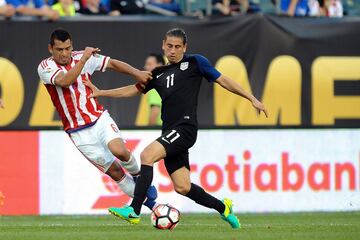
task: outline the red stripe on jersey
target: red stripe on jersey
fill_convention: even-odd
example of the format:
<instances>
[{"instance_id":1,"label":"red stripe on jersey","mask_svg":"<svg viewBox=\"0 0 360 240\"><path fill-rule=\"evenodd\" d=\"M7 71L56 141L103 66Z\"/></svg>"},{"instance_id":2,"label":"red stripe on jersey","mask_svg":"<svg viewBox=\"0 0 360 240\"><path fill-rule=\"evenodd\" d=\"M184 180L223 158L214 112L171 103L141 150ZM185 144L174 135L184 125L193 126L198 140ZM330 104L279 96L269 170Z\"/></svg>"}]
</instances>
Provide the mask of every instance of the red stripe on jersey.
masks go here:
<instances>
[{"instance_id":1,"label":"red stripe on jersey","mask_svg":"<svg viewBox=\"0 0 360 240\"><path fill-rule=\"evenodd\" d=\"M50 58L47 58L43 60L42 60L40 64L43 69L46 69L44 68L48 67L48 62L47 61L52 59L52 57L48 57Z\"/></svg>"},{"instance_id":2,"label":"red stripe on jersey","mask_svg":"<svg viewBox=\"0 0 360 240\"><path fill-rule=\"evenodd\" d=\"M69 89L70 88L66 88L62 87L62 89L64 97L65 102L68 109L68 111L72 120L74 124L73 128L77 128L79 126L76 117L76 112L75 107L73 101L72 103L71 93Z\"/></svg>"},{"instance_id":3,"label":"red stripe on jersey","mask_svg":"<svg viewBox=\"0 0 360 240\"><path fill-rule=\"evenodd\" d=\"M97 117L100 117L101 113L103 110L103 106L100 104L98 102L96 98L94 98L96 104L95 108L94 106L88 97L91 93L91 89L87 86L85 86L87 102L86 105L87 110L92 114ZM91 81L90 74L87 74L88 80ZM81 75L83 81L84 81L86 77L85 75ZM101 111L100 113L96 111Z\"/></svg>"},{"instance_id":4,"label":"red stripe on jersey","mask_svg":"<svg viewBox=\"0 0 360 240\"><path fill-rule=\"evenodd\" d=\"M56 86L48 84L45 84L45 86L49 94L56 109L59 114L63 124L64 128L64 130L66 130L70 129L70 123L67 118L65 114L64 110L62 106L56 89Z\"/></svg>"},{"instance_id":5,"label":"red stripe on jersey","mask_svg":"<svg viewBox=\"0 0 360 240\"><path fill-rule=\"evenodd\" d=\"M98 111L101 111L101 113L97 113L97 114L99 117L104 110L104 107L99 103L97 98L94 99L94 100L96 104L97 109L96 107L97 112Z\"/></svg>"},{"instance_id":6,"label":"red stripe on jersey","mask_svg":"<svg viewBox=\"0 0 360 240\"><path fill-rule=\"evenodd\" d=\"M106 58L108 57L104 57L101 68L100 69L101 73L103 70L103 69L105 66Z\"/></svg>"},{"instance_id":7,"label":"red stripe on jersey","mask_svg":"<svg viewBox=\"0 0 360 240\"><path fill-rule=\"evenodd\" d=\"M97 111L101 111L102 112L98 113L97 114L99 118L104 110L103 104L102 106L98 101L98 98L94 98L94 100L96 104L96 109ZM90 75L88 73L88 79L90 79Z\"/></svg>"},{"instance_id":8,"label":"red stripe on jersey","mask_svg":"<svg viewBox=\"0 0 360 240\"><path fill-rule=\"evenodd\" d=\"M76 116L76 111L75 106L72 100L71 95L71 91L67 88L62 87L63 95L64 95L64 99L66 103L69 113L74 124L73 128L77 128L79 126L78 123ZM65 67L68 72L71 68L71 64L73 60L74 59L71 59L70 64L66 66Z\"/></svg>"},{"instance_id":9,"label":"red stripe on jersey","mask_svg":"<svg viewBox=\"0 0 360 240\"><path fill-rule=\"evenodd\" d=\"M77 79L72 85L73 88L75 92L75 97L78 111L79 111L82 118L83 118L85 122L84 126L85 125L92 122L89 116L85 113L83 111L80 106L80 95L81 95L79 90L78 88L78 84ZM87 99L86 101L88 101ZM75 62L76 64L76 61Z\"/></svg>"},{"instance_id":10,"label":"red stripe on jersey","mask_svg":"<svg viewBox=\"0 0 360 240\"><path fill-rule=\"evenodd\" d=\"M54 78L53 80L54 76L56 76L56 74L62 69L59 69L51 76L50 81L51 83L55 85Z\"/></svg>"}]
</instances>

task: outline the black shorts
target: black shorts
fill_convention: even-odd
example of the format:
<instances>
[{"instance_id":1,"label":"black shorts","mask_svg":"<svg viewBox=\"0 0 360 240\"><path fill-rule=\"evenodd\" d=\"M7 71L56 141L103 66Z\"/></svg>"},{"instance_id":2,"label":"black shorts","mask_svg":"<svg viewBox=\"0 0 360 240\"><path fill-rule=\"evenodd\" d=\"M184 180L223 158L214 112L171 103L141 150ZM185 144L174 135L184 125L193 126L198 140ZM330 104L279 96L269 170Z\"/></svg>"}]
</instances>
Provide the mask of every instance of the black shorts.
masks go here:
<instances>
[{"instance_id":1,"label":"black shorts","mask_svg":"<svg viewBox=\"0 0 360 240\"><path fill-rule=\"evenodd\" d=\"M188 149L192 147L196 141L197 135L197 128L193 126L189 125L179 125L170 130L164 131L162 135L156 140L164 146L166 152L166 156L164 159L165 166L169 174L170 175L177 170L184 166L190 170L189 157Z\"/></svg>"}]
</instances>

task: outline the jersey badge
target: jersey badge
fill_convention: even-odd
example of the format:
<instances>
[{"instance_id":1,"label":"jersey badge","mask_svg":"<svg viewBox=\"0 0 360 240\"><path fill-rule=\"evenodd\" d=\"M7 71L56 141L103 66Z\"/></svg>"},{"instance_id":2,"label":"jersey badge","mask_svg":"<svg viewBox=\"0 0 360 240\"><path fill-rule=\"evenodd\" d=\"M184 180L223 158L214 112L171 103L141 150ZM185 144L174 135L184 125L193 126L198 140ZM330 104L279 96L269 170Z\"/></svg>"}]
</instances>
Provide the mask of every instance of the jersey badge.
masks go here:
<instances>
[{"instance_id":1,"label":"jersey badge","mask_svg":"<svg viewBox=\"0 0 360 240\"><path fill-rule=\"evenodd\" d=\"M189 62L182 62L180 65L180 70L185 71L187 68L188 70Z\"/></svg>"}]
</instances>

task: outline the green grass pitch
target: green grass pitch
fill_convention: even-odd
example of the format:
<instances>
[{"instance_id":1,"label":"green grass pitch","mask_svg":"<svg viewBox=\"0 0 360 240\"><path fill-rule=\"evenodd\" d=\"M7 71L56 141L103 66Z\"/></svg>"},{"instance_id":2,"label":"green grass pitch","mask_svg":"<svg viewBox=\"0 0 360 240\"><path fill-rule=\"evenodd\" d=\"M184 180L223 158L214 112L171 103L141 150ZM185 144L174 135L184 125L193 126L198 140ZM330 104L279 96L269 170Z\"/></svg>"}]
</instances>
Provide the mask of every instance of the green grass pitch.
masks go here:
<instances>
[{"instance_id":1,"label":"green grass pitch","mask_svg":"<svg viewBox=\"0 0 360 240\"><path fill-rule=\"evenodd\" d=\"M147 214L143 216L142 221L139 225L130 225L125 222L110 215L106 216L18 216L14 217L6 216L0 216L0 240L16 240L20 239L25 240L49 240L53 239L86 240L96 239L103 240L124 240L128 239L135 240L141 239L152 240L150 239L159 240L164 239L199 240L224 239L231 240L238 239L242 240L253 239L259 239L290 240L294 239L309 240L309 239L344 240L360 239L360 212L340 212L336 213L305 213L283 214L240 214L238 215L242 224L242 229L234 230L224 222L220 218L218 214L182 214L180 223L173 231L163 230L157 230L150 225L150 218Z\"/></svg>"}]
</instances>

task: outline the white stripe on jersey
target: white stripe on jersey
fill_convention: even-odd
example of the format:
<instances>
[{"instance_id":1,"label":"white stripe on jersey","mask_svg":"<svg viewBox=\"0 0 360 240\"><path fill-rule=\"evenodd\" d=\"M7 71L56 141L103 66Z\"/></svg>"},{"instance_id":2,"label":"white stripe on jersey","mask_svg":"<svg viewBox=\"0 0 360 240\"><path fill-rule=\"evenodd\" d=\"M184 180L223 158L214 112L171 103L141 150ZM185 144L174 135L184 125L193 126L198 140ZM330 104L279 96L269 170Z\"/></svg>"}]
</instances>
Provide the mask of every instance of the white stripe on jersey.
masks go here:
<instances>
[{"instance_id":1,"label":"white stripe on jersey","mask_svg":"<svg viewBox=\"0 0 360 240\"><path fill-rule=\"evenodd\" d=\"M96 103L94 99L95 98L91 98L90 100L91 102L95 107L94 106L95 112L100 113L104 111L98 110L96 108Z\"/></svg>"},{"instance_id":2,"label":"white stripe on jersey","mask_svg":"<svg viewBox=\"0 0 360 240\"><path fill-rule=\"evenodd\" d=\"M72 84L71 86L70 84L69 89L71 93L71 97L75 110L75 116L77 120L78 125L81 126L85 124L85 121L81 115L80 111L79 110L79 106L77 105L75 89L74 89ZM75 61L73 59L71 63L71 67L72 69L75 65ZM79 90L80 98L83 95L81 90L80 92ZM79 75L78 77L75 81L75 82L79 82ZM80 109L83 110L83 109L80 105Z\"/></svg>"},{"instance_id":3,"label":"white stripe on jersey","mask_svg":"<svg viewBox=\"0 0 360 240\"><path fill-rule=\"evenodd\" d=\"M80 100L79 98L80 107L82 110L84 114L88 115L92 122L98 119L99 118L95 116L89 112L86 106L86 104L90 99L91 104L92 103L94 109L96 109L96 105L94 101L91 101L94 98L88 99L86 94L81 94L80 95ZM83 83L81 78L81 81L78 81L78 88L80 92L81 93L83 92L86 93L85 85ZM98 110L97 112L99 112Z\"/></svg>"},{"instance_id":4,"label":"white stripe on jersey","mask_svg":"<svg viewBox=\"0 0 360 240\"><path fill-rule=\"evenodd\" d=\"M85 121L81 115L80 111L79 110L79 106L77 105L75 89L74 89L72 84L71 86L70 84L69 89L71 93L71 99L74 106L75 112L75 116L77 120L79 126L84 125L85 123ZM80 91L80 96L82 95Z\"/></svg>"},{"instance_id":5,"label":"white stripe on jersey","mask_svg":"<svg viewBox=\"0 0 360 240\"><path fill-rule=\"evenodd\" d=\"M94 111L98 113L102 113L103 111L104 110L99 110L97 109L97 105L94 99L95 98L91 98L87 100L90 100L91 104L93 105ZM90 81L89 76L88 78L88 74L85 74L86 79ZM85 88L85 86L81 81L82 86ZM87 99L87 96L86 97Z\"/></svg>"},{"instance_id":6,"label":"white stripe on jersey","mask_svg":"<svg viewBox=\"0 0 360 240\"><path fill-rule=\"evenodd\" d=\"M61 87L56 86L56 90L59 97L59 99L63 108L65 115L70 124L70 128L74 128L74 123L71 117L67 107L66 101L65 101L63 92Z\"/></svg>"}]
</instances>

